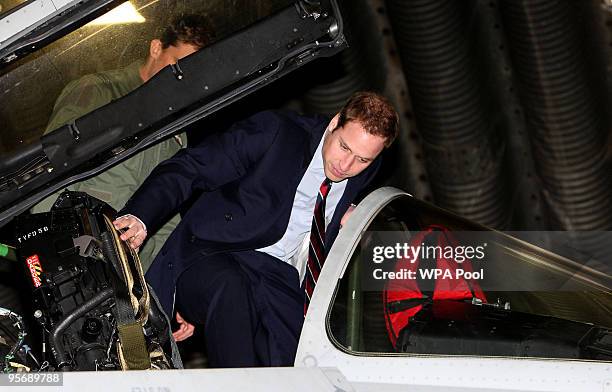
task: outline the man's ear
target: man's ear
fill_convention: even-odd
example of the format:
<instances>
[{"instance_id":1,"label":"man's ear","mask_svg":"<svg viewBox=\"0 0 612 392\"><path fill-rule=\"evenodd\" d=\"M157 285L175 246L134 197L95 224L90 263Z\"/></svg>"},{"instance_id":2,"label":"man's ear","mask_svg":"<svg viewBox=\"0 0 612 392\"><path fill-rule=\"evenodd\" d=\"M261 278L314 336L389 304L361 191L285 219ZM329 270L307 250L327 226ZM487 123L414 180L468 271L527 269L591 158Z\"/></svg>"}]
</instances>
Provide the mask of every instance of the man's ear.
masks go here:
<instances>
[{"instance_id":1,"label":"man's ear","mask_svg":"<svg viewBox=\"0 0 612 392\"><path fill-rule=\"evenodd\" d=\"M158 39L154 39L150 42L149 55L152 59L158 59L162 52L162 42Z\"/></svg>"},{"instance_id":2,"label":"man's ear","mask_svg":"<svg viewBox=\"0 0 612 392\"><path fill-rule=\"evenodd\" d=\"M329 124L328 129L331 132L333 132L336 128L338 124L339 116L341 114L337 113L332 119Z\"/></svg>"}]
</instances>

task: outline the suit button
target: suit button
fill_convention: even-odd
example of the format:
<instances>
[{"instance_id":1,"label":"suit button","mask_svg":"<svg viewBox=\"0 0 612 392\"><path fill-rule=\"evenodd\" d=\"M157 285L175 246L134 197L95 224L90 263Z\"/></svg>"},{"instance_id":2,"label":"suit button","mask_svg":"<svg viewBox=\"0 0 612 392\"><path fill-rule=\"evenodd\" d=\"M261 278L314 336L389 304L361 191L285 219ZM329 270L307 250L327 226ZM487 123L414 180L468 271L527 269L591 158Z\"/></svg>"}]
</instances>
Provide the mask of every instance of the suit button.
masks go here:
<instances>
[{"instance_id":1,"label":"suit button","mask_svg":"<svg viewBox=\"0 0 612 392\"><path fill-rule=\"evenodd\" d=\"M226 213L224 217L227 222L232 221L233 217L231 213Z\"/></svg>"},{"instance_id":2,"label":"suit button","mask_svg":"<svg viewBox=\"0 0 612 392\"><path fill-rule=\"evenodd\" d=\"M189 238L189 242L191 243L194 243L196 239L195 235L193 235Z\"/></svg>"},{"instance_id":3,"label":"suit button","mask_svg":"<svg viewBox=\"0 0 612 392\"><path fill-rule=\"evenodd\" d=\"M173 264L174 263L170 262L168 264L168 269L172 269L173 268Z\"/></svg>"}]
</instances>

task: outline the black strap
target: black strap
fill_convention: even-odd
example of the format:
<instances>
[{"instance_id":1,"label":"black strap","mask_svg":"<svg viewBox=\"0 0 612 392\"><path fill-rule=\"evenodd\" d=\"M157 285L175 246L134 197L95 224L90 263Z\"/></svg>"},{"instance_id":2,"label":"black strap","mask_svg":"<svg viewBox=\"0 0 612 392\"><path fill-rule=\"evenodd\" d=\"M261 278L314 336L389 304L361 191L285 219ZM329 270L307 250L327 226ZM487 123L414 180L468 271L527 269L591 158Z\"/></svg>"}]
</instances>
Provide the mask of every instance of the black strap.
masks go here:
<instances>
[{"instance_id":1,"label":"black strap","mask_svg":"<svg viewBox=\"0 0 612 392\"><path fill-rule=\"evenodd\" d=\"M412 298L395 301L387 303L386 307L389 314L392 314L404 311L426 303L431 302L431 298L425 295L420 298Z\"/></svg>"}]
</instances>

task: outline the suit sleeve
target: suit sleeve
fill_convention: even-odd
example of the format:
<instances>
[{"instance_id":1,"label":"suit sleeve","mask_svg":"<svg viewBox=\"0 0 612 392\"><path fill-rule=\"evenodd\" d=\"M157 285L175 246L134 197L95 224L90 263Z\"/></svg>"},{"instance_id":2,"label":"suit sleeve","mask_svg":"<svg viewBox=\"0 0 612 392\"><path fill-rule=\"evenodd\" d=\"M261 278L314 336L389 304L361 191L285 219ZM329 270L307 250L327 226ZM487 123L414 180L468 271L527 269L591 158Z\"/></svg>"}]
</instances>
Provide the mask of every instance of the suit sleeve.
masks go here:
<instances>
[{"instance_id":1,"label":"suit sleeve","mask_svg":"<svg viewBox=\"0 0 612 392\"><path fill-rule=\"evenodd\" d=\"M213 135L205 139L197 146L183 149L174 156L158 165L117 215L131 214L141 219L149 231L155 230L163 224L166 219L176 213L181 204L187 200L195 190L211 191L242 177L248 172L249 168L259 161L274 142L279 130L279 119L271 112L262 112L242 122L238 123L225 132Z\"/></svg>"}]
</instances>

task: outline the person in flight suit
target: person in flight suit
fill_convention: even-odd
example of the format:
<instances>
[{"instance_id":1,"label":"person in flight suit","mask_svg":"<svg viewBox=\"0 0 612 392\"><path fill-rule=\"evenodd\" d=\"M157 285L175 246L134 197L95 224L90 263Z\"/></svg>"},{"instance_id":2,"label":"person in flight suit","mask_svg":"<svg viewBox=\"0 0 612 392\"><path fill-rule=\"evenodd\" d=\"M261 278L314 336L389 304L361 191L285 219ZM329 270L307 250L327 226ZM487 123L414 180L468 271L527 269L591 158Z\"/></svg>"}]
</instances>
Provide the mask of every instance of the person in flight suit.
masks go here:
<instances>
[{"instance_id":1,"label":"person in flight suit","mask_svg":"<svg viewBox=\"0 0 612 392\"><path fill-rule=\"evenodd\" d=\"M116 228L124 231L120 237L136 249L147 236L147 231L157 227L197 190L202 192L172 234L147 273L147 280L156 292L165 311L171 315L177 310L176 319L181 327L173 334L178 341L193 334L193 324L203 325L209 365L215 367L260 366L288 366L293 364L299 336L309 301L325 257L338 233L341 220L358 194L373 178L380 165L380 153L393 142L398 132L398 115L387 99L371 91L354 94L332 120L319 116L310 117L289 113L268 111L259 113L221 133L210 136L198 145L181 151L157 167L128 202L114 223ZM307 261L297 257L304 243L309 251Z\"/></svg>"},{"instance_id":2,"label":"person in flight suit","mask_svg":"<svg viewBox=\"0 0 612 392\"><path fill-rule=\"evenodd\" d=\"M160 37L150 41L148 58L138 60L123 68L86 75L69 83L63 90L55 103L53 111L45 131L46 134L66 124L135 90L169 64L174 64L180 59L191 54L209 44L212 38L212 31L206 18L199 15L186 15L176 19L168 26ZM73 184L66 188L70 190L85 192L107 203L117 210L121 208L151 172L156 165L174 155L186 142L186 136L182 134L165 140L146 149L125 161L93 177ZM139 253L141 262L145 271L159 251L167 238L181 219L176 215L152 235ZM59 192L46 198L31 210L36 213L48 211L57 198Z\"/></svg>"}]
</instances>

